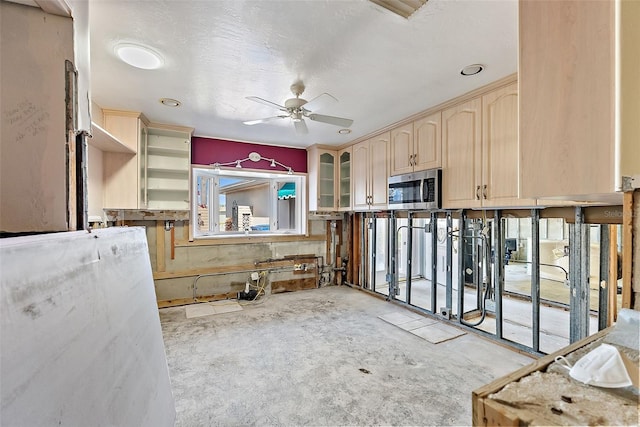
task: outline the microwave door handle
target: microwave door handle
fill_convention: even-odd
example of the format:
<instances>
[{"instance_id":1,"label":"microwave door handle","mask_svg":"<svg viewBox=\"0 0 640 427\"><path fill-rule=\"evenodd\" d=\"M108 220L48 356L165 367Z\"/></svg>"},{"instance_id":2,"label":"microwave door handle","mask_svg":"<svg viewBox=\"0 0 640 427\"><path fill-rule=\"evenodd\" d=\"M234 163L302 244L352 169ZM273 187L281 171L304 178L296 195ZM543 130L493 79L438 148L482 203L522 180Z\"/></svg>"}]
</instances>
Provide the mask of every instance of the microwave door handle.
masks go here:
<instances>
[{"instance_id":1,"label":"microwave door handle","mask_svg":"<svg viewBox=\"0 0 640 427\"><path fill-rule=\"evenodd\" d=\"M421 179L420 182L420 203L422 203L426 201L425 194L426 189L427 191L426 184L426 179Z\"/></svg>"}]
</instances>

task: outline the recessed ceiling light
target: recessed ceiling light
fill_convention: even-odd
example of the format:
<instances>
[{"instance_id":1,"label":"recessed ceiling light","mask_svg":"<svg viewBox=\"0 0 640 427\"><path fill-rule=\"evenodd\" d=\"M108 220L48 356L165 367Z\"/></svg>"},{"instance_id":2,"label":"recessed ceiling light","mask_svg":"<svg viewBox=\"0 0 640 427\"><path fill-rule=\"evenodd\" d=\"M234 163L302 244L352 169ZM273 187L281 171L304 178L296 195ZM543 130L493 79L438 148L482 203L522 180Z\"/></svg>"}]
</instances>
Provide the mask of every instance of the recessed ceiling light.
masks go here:
<instances>
[{"instance_id":1,"label":"recessed ceiling light","mask_svg":"<svg viewBox=\"0 0 640 427\"><path fill-rule=\"evenodd\" d=\"M115 52L120 59L126 63L134 67L144 69L157 69L163 65L164 61L161 55L148 47L132 43L121 43L115 46Z\"/></svg>"},{"instance_id":2,"label":"recessed ceiling light","mask_svg":"<svg viewBox=\"0 0 640 427\"><path fill-rule=\"evenodd\" d=\"M477 74L484 70L484 66L480 64L473 64L471 65L465 66L460 72L461 75L465 76L469 76Z\"/></svg>"},{"instance_id":3,"label":"recessed ceiling light","mask_svg":"<svg viewBox=\"0 0 640 427\"><path fill-rule=\"evenodd\" d=\"M171 107L177 107L181 105L181 102L175 99L169 98L162 98L158 101L161 103L166 106Z\"/></svg>"},{"instance_id":4,"label":"recessed ceiling light","mask_svg":"<svg viewBox=\"0 0 640 427\"><path fill-rule=\"evenodd\" d=\"M342 129L338 130L338 133L341 134L347 134L351 133L351 130L349 129Z\"/></svg>"}]
</instances>

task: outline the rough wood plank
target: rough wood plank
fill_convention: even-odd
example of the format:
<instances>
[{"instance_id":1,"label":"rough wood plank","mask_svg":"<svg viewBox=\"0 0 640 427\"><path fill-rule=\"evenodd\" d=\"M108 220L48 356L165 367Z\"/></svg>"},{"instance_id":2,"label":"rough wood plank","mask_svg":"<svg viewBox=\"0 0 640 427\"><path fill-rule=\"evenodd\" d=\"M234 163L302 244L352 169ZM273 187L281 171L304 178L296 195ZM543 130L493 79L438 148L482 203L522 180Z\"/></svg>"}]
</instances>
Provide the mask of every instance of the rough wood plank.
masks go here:
<instances>
[{"instance_id":1,"label":"rough wood plank","mask_svg":"<svg viewBox=\"0 0 640 427\"><path fill-rule=\"evenodd\" d=\"M482 399L482 400L474 402L473 409L473 426L519 426L520 419L517 414L513 410L490 399Z\"/></svg>"},{"instance_id":2,"label":"rough wood plank","mask_svg":"<svg viewBox=\"0 0 640 427\"><path fill-rule=\"evenodd\" d=\"M508 384L530 374L535 371L543 370L554 361L557 356L563 356L589 344L590 343L601 338L611 331L607 328L600 331L595 334L578 341L551 354L545 356L528 365L521 368L515 371L473 391L473 398L482 398L486 397L490 394L498 391Z\"/></svg>"},{"instance_id":3,"label":"rough wood plank","mask_svg":"<svg viewBox=\"0 0 640 427\"><path fill-rule=\"evenodd\" d=\"M165 257L165 246L164 225L164 221L158 220L156 223L156 272L163 272L166 270Z\"/></svg>"},{"instance_id":4,"label":"rough wood plank","mask_svg":"<svg viewBox=\"0 0 640 427\"><path fill-rule=\"evenodd\" d=\"M201 246L225 245L234 244L240 244L286 242L307 241L325 241L325 235L311 235L307 236L303 235L263 235L261 236L223 237L218 237L202 239L191 241L183 238L176 241L176 247Z\"/></svg>"},{"instance_id":5,"label":"rough wood plank","mask_svg":"<svg viewBox=\"0 0 640 427\"><path fill-rule=\"evenodd\" d=\"M361 251L360 242L360 238L359 234L361 227L362 214L358 213L353 215L352 238L352 248L349 255L350 263L350 278L348 278L348 282L356 285L360 285L360 280L358 272L359 270Z\"/></svg>"},{"instance_id":6,"label":"rough wood plank","mask_svg":"<svg viewBox=\"0 0 640 427\"><path fill-rule=\"evenodd\" d=\"M622 308L631 308L632 280L633 246L633 192L625 192L623 202L622 245Z\"/></svg>"},{"instance_id":7,"label":"rough wood plank","mask_svg":"<svg viewBox=\"0 0 640 427\"><path fill-rule=\"evenodd\" d=\"M237 292L230 292L226 293L204 296L199 296L195 302L193 298L174 299L157 301L158 308L163 308L179 306L192 304L205 302L209 302L230 299L236 299L237 295Z\"/></svg>"},{"instance_id":8,"label":"rough wood plank","mask_svg":"<svg viewBox=\"0 0 640 427\"><path fill-rule=\"evenodd\" d=\"M271 282L271 293L274 294L285 292L289 292L294 291L317 288L317 283L316 279L312 277L313 278L296 279L277 281Z\"/></svg>"},{"instance_id":9,"label":"rough wood plank","mask_svg":"<svg viewBox=\"0 0 640 427\"><path fill-rule=\"evenodd\" d=\"M175 259L175 224L171 227L170 236L170 241L171 245L170 252L170 259L173 260Z\"/></svg>"},{"instance_id":10,"label":"rough wood plank","mask_svg":"<svg viewBox=\"0 0 640 427\"><path fill-rule=\"evenodd\" d=\"M169 220L176 220L188 221L190 212L189 210L155 210L133 209L105 209L104 211L108 221L131 220L149 220L151 221L156 220L160 221Z\"/></svg>"},{"instance_id":11,"label":"rough wood plank","mask_svg":"<svg viewBox=\"0 0 640 427\"><path fill-rule=\"evenodd\" d=\"M296 263L315 263L315 257L311 258L299 258L287 260L276 260L269 262L251 263L228 266L202 268L176 271L166 271L162 272L158 271L154 272L154 280L170 279L184 277L192 277L205 274L218 273L233 273L253 270L258 271L266 270L273 268L292 266Z\"/></svg>"}]
</instances>

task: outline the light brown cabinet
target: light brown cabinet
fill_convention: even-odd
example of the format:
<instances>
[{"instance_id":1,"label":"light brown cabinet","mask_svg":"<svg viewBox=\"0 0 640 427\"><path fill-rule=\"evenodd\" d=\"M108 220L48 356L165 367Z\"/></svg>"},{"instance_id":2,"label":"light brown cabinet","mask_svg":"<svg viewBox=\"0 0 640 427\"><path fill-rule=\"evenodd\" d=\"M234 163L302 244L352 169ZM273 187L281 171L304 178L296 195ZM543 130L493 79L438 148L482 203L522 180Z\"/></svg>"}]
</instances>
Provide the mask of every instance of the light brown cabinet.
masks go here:
<instances>
[{"instance_id":1,"label":"light brown cabinet","mask_svg":"<svg viewBox=\"0 0 640 427\"><path fill-rule=\"evenodd\" d=\"M351 179L352 147L348 147L338 152L338 194L339 200L338 206L340 211L347 211L351 209L352 205Z\"/></svg>"},{"instance_id":2,"label":"light brown cabinet","mask_svg":"<svg viewBox=\"0 0 640 427\"><path fill-rule=\"evenodd\" d=\"M414 130L414 156L413 160L414 166L414 171L418 171L442 167L441 156L441 112L437 112L414 122L413 126Z\"/></svg>"},{"instance_id":3,"label":"light brown cabinet","mask_svg":"<svg viewBox=\"0 0 640 427\"><path fill-rule=\"evenodd\" d=\"M353 210L386 209L388 201L387 182L389 174L388 157L390 137L389 131L385 133L353 145L352 162L352 178Z\"/></svg>"},{"instance_id":4,"label":"light brown cabinet","mask_svg":"<svg viewBox=\"0 0 640 427\"><path fill-rule=\"evenodd\" d=\"M131 151L127 153L119 152L103 152L103 208L137 209L139 200L138 189L140 184L139 177L139 159L138 152L140 143L144 138L147 131L148 121L141 113L135 112L112 110L103 109L103 128L112 135Z\"/></svg>"},{"instance_id":5,"label":"light brown cabinet","mask_svg":"<svg viewBox=\"0 0 640 427\"><path fill-rule=\"evenodd\" d=\"M390 175L395 175L413 172L414 168L414 146L413 123L409 123L390 131Z\"/></svg>"},{"instance_id":6,"label":"light brown cabinet","mask_svg":"<svg viewBox=\"0 0 640 427\"><path fill-rule=\"evenodd\" d=\"M390 136L391 140L390 169L390 174L395 175L441 167L441 112L437 112L428 116L415 121L392 130Z\"/></svg>"},{"instance_id":7,"label":"light brown cabinet","mask_svg":"<svg viewBox=\"0 0 640 427\"><path fill-rule=\"evenodd\" d=\"M481 198L483 207L530 206L535 206L535 199L519 198L518 178L520 165L518 147L518 84L514 82L506 87L494 90L482 96L482 121L483 125L482 150L482 169Z\"/></svg>"},{"instance_id":8,"label":"light brown cabinet","mask_svg":"<svg viewBox=\"0 0 640 427\"><path fill-rule=\"evenodd\" d=\"M519 2L520 157L520 184L521 194L528 197L552 197L567 200L588 200L614 202L622 200L620 194L615 194L622 186L623 177L640 174L640 100L640 81L637 74L638 45L640 45L640 3L636 1L526 1Z\"/></svg>"},{"instance_id":9,"label":"light brown cabinet","mask_svg":"<svg viewBox=\"0 0 640 427\"><path fill-rule=\"evenodd\" d=\"M518 194L518 176L519 166L518 143L518 99L517 82L504 87L496 89L481 96L443 111L443 207L448 208L477 208L519 206L534 206L536 201L530 199L519 199Z\"/></svg>"},{"instance_id":10,"label":"light brown cabinet","mask_svg":"<svg viewBox=\"0 0 640 427\"><path fill-rule=\"evenodd\" d=\"M190 148L192 128L151 123L141 113L135 112L103 109L103 128L95 127L96 134L103 138L102 131L120 145L118 151L107 150L102 152L103 172L102 192L102 207L106 209L159 209L186 210L190 209L189 198L189 182L191 158ZM109 147L115 147L113 140Z\"/></svg>"},{"instance_id":11,"label":"light brown cabinet","mask_svg":"<svg viewBox=\"0 0 640 427\"><path fill-rule=\"evenodd\" d=\"M444 110L442 114L443 164L443 176L442 191L444 208L473 208L482 206L481 196L482 166L482 139L481 125L482 103L480 98L474 99Z\"/></svg>"},{"instance_id":12,"label":"light brown cabinet","mask_svg":"<svg viewBox=\"0 0 640 427\"><path fill-rule=\"evenodd\" d=\"M309 211L330 211L337 210L336 183L336 177L337 151L320 148L316 146L313 146L308 149Z\"/></svg>"}]
</instances>

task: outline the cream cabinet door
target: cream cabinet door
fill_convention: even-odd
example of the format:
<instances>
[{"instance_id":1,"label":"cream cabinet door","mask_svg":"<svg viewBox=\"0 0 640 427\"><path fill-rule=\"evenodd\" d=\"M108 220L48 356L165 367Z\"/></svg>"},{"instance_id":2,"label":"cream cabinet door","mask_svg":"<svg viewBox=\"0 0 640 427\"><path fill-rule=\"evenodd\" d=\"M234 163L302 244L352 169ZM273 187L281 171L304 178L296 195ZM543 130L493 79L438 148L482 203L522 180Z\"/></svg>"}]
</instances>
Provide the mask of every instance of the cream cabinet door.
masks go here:
<instances>
[{"instance_id":1,"label":"cream cabinet door","mask_svg":"<svg viewBox=\"0 0 640 427\"><path fill-rule=\"evenodd\" d=\"M444 110L442 114L443 164L443 181L442 185L443 197L443 207L447 209L456 208L466 208L481 207L482 151L481 136L481 123L482 103L480 97Z\"/></svg>"},{"instance_id":2,"label":"cream cabinet door","mask_svg":"<svg viewBox=\"0 0 640 427\"><path fill-rule=\"evenodd\" d=\"M413 172L414 168L414 159L415 155L414 150L414 142L413 123L410 123L392 130L390 134L390 144L391 148L390 153L390 174L395 175Z\"/></svg>"},{"instance_id":3,"label":"cream cabinet door","mask_svg":"<svg viewBox=\"0 0 640 427\"><path fill-rule=\"evenodd\" d=\"M369 194L368 190L369 176L369 140L367 140L354 145L353 144L352 161L352 173L351 177L352 185L352 197L354 210L368 209Z\"/></svg>"},{"instance_id":4,"label":"cream cabinet door","mask_svg":"<svg viewBox=\"0 0 640 427\"><path fill-rule=\"evenodd\" d=\"M482 97L483 139L482 187L481 191L483 207L528 205L526 206L535 206L535 201L518 199L519 156L518 149L518 91L517 82L486 94Z\"/></svg>"},{"instance_id":5,"label":"cream cabinet door","mask_svg":"<svg viewBox=\"0 0 640 427\"><path fill-rule=\"evenodd\" d=\"M339 210L350 210L352 205L351 186L352 164L352 147L348 147L338 152L338 206Z\"/></svg>"},{"instance_id":6,"label":"cream cabinet door","mask_svg":"<svg viewBox=\"0 0 640 427\"><path fill-rule=\"evenodd\" d=\"M638 4L634 1L519 1L519 12L520 158L525 159L520 166L521 188L523 197L559 197L580 196L594 193L612 193L615 189L615 143L616 29L615 9L617 4ZM638 43L629 42L619 46L624 56L625 49L638 62ZM633 67L629 81L638 82L637 67ZM636 108L634 123L638 120Z\"/></svg>"},{"instance_id":7,"label":"cream cabinet door","mask_svg":"<svg viewBox=\"0 0 640 427\"><path fill-rule=\"evenodd\" d=\"M388 199L389 155L390 133L386 132L370 140L370 197L370 201L371 207L382 208L386 208L388 204Z\"/></svg>"},{"instance_id":8,"label":"cream cabinet door","mask_svg":"<svg viewBox=\"0 0 640 427\"><path fill-rule=\"evenodd\" d=\"M417 120L413 123L414 137L414 148L413 167L414 171L418 171L442 167L441 154L441 112L437 112L421 119Z\"/></svg>"}]
</instances>

